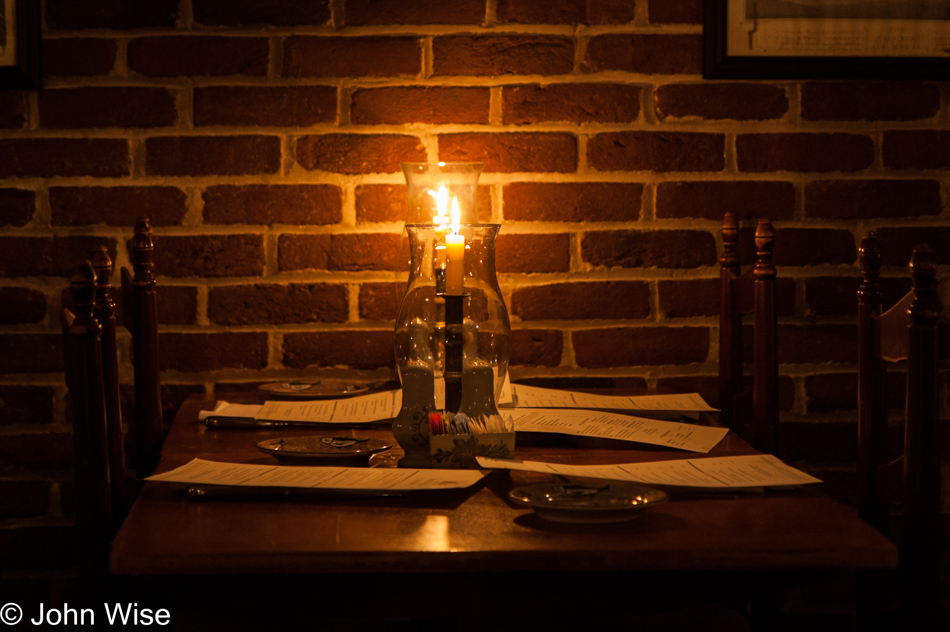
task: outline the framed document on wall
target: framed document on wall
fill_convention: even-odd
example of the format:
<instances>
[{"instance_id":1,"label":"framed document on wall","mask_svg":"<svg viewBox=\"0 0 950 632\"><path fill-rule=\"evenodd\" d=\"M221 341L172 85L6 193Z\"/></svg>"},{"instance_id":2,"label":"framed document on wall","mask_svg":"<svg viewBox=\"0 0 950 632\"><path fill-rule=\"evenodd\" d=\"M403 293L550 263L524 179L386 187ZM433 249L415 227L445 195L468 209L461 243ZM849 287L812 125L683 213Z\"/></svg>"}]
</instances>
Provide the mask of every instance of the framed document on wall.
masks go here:
<instances>
[{"instance_id":1,"label":"framed document on wall","mask_svg":"<svg viewBox=\"0 0 950 632\"><path fill-rule=\"evenodd\" d=\"M704 7L704 78L769 79L950 79L950 0L706 0Z\"/></svg>"},{"instance_id":2,"label":"framed document on wall","mask_svg":"<svg viewBox=\"0 0 950 632\"><path fill-rule=\"evenodd\" d=\"M2 11L0 18L0 89L38 89L41 84L41 75L39 59L39 52L41 35L40 30L40 0L0 0Z\"/></svg>"}]
</instances>

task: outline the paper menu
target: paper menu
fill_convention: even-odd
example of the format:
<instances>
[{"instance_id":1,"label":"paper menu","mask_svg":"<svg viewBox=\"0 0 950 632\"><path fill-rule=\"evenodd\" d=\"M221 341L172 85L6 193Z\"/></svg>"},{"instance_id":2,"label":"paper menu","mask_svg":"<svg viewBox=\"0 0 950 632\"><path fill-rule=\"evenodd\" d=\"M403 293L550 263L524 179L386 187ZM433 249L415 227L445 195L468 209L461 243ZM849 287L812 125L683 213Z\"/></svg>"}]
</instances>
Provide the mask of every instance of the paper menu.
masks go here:
<instances>
[{"instance_id":1,"label":"paper menu","mask_svg":"<svg viewBox=\"0 0 950 632\"><path fill-rule=\"evenodd\" d=\"M280 421L305 421L319 423L366 423L391 419L398 413L401 400L401 391L387 391L343 399L331 400L285 401L267 401L254 416L257 419Z\"/></svg>"},{"instance_id":2,"label":"paper menu","mask_svg":"<svg viewBox=\"0 0 950 632\"><path fill-rule=\"evenodd\" d=\"M463 488L471 486L487 474L478 470L442 470L436 469L290 466L227 463L194 459L188 463L166 473L150 476L145 480L197 484L256 487L280 487L355 490L375 490L406 491Z\"/></svg>"},{"instance_id":3,"label":"paper menu","mask_svg":"<svg viewBox=\"0 0 950 632\"><path fill-rule=\"evenodd\" d=\"M526 461L506 460L477 457L479 465L483 467L537 472L568 476L616 480L656 485L716 489L741 489L753 487L783 487L822 482L808 474L787 465L772 455L761 454L753 455L660 461L653 462L601 465L572 465Z\"/></svg>"},{"instance_id":4,"label":"paper menu","mask_svg":"<svg viewBox=\"0 0 950 632\"><path fill-rule=\"evenodd\" d=\"M698 393L633 396L609 396L534 387L522 385L512 385L513 399L517 408L579 408L601 410L631 410L645 413L650 412L678 413L702 411L711 412L717 410L708 405Z\"/></svg>"},{"instance_id":5,"label":"paper menu","mask_svg":"<svg viewBox=\"0 0 950 632\"><path fill-rule=\"evenodd\" d=\"M633 441L704 453L709 452L728 432L728 428L703 426L667 421L661 421L621 414L586 410L544 409L517 408L503 411L502 416L511 416L516 431L529 432L545 432Z\"/></svg>"}]
</instances>

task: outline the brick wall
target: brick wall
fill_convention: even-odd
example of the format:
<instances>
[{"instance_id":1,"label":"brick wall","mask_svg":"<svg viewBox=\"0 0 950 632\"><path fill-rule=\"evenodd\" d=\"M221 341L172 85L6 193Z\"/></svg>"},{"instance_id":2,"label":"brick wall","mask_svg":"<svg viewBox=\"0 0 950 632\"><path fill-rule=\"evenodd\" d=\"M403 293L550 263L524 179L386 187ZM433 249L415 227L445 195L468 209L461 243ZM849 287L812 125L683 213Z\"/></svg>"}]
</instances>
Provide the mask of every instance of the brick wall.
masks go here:
<instances>
[{"instance_id":1,"label":"brick wall","mask_svg":"<svg viewBox=\"0 0 950 632\"><path fill-rule=\"evenodd\" d=\"M856 248L863 232L876 228L883 240L889 301L905 290L904 266L918 241L934 245L940 265L950 263L947 168L950 164L950 85L940 82L707 82L701 80L701 0L283 0L274 3L245 0L45 0L42 50L45 87L39 92L0 91L0 515L5 588L29 586L38 569L69 565L71 436L66 417L58 318L69 267L100 243L126 266L132 225L139 214L150 215L156 232L165 395L171 406L191 392L225 392L280 378L320 375L381 379L393 375L392 324L400 294L394 273L406 202L399 161L484 161L480 216L503 224L496 260L513 327L514 377L584 376L701 392L716 402L718 231L724 210L735 210L743 221L746 263L755 217L770 217L777 229L784 456L835 481L845 480L854 457ZM129 338L120 336L123 379L130 384ZM941 268L943 304L950 307L950 274ZM946 378L940 400L947 413Z\"/></svg>"}]
</instances>

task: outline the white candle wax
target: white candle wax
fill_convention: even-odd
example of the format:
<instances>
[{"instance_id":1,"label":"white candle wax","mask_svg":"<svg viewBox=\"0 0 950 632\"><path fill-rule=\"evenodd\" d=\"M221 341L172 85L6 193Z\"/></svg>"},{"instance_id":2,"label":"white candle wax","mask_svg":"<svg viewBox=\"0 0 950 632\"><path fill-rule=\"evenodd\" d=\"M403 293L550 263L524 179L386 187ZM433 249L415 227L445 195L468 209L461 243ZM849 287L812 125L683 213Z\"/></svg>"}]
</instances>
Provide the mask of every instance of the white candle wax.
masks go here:
<instances>
[{"instance_id":1,"label":"white candle wax","mask_svg":"<svg viewBox=\"0 0 950 632\"><path fill-rule=\"evenodd\" d=\"M446 237L445 293L449 295L459 295L463 294L463 287L465 239L463 235L453 234L448 234Z\"/></svg>"}]
</instances>

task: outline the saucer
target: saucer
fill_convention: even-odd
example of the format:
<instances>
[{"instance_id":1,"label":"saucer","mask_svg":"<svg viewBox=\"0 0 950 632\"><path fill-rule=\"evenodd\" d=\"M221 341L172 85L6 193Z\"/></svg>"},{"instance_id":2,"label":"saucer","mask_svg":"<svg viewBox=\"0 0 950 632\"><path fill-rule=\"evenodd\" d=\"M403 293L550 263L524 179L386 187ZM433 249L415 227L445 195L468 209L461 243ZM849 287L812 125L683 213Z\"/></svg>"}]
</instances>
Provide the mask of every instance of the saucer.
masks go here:
<instances>
[{"instance_id":1,"label":"saucer","mask_svg":"<svg viewBox=\"0 0 950 632\"><path fill-rule=\"evenodd\" d=\"M370 388L366 385L355 384L344 381L329 380L321 381L292 381L265 383L258 386L258 390L277 397L307 399L322 399L347 397L365 392Z\"/></svg>"},{"instance_id":2,"label":"saucer","mask_svg":"<svg viewBox=\"0 0 950 632\"><path fill-rule=\"evenodd\" d=\"M588 484L572 483L551 483L526 486L514 489L508 494L511 501L533 508L539 517L551 521L573 523L608 523L628 521L638 517L647 509L665 502L670 498L665 492L656 489L621 483Z\"/></svg>"},{"instance_id":3,"label":"saucer","mask_svg":"<svg viewBox=\"0 0 950 632\"><path fill-rule=\"evenodd\" d=\"M299 436L266 440L257 444L258 449L276 458L281 465L367 466L371 455L390 449L393 443L378 439L351 437L314 436Z\"/></svg>"}]
</instances>

